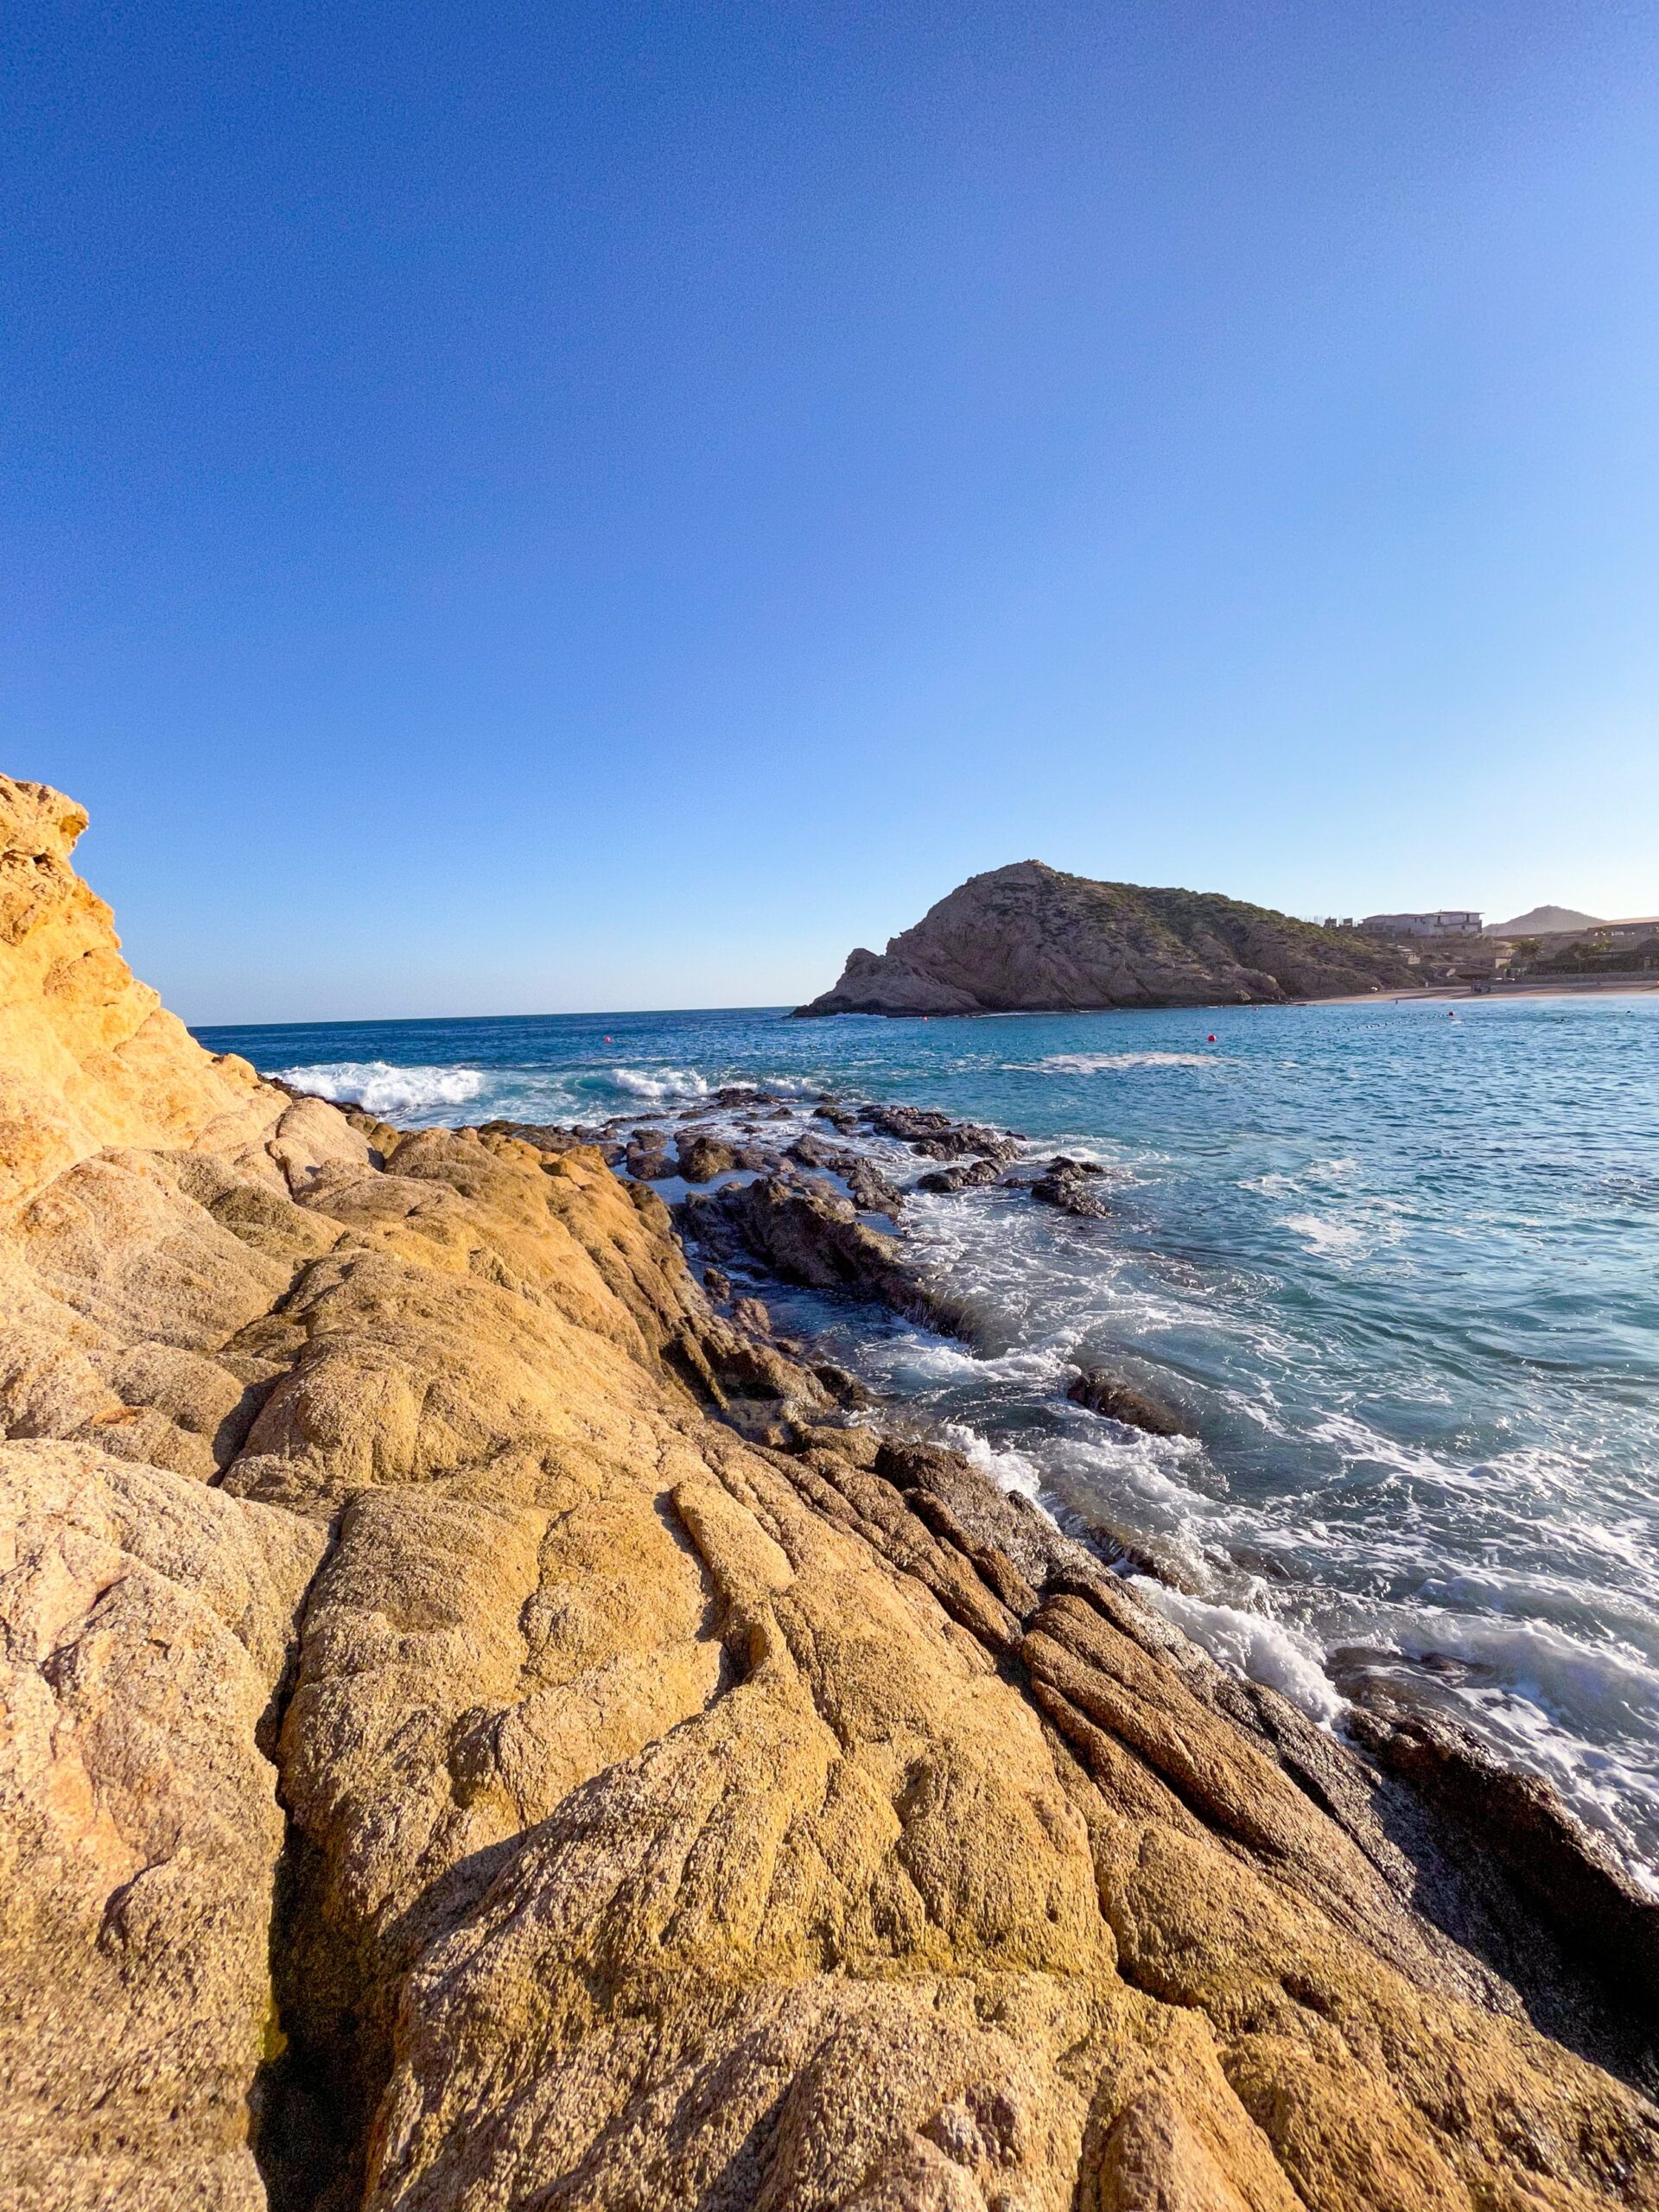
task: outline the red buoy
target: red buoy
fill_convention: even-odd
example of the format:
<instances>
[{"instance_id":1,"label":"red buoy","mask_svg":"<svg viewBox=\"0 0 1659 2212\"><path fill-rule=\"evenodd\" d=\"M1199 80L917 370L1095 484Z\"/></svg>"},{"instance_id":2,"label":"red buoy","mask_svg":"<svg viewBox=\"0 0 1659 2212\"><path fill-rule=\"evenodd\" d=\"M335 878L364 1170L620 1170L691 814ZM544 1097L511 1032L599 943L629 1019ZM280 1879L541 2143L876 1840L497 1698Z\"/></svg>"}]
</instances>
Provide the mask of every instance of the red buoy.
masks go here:
<instances>
[{"instance_id":1,"label":"red buoy","mask_svg":"<svg viewBox=\"0 0 1659 2212\"><path fill-rule=\"evenodd\" d=\"M1207 1041L1212 1044L1216 1043L1217 1040L1216 1034L1212 1033L1209 1034Z\"/></svg>"}]
</instances>

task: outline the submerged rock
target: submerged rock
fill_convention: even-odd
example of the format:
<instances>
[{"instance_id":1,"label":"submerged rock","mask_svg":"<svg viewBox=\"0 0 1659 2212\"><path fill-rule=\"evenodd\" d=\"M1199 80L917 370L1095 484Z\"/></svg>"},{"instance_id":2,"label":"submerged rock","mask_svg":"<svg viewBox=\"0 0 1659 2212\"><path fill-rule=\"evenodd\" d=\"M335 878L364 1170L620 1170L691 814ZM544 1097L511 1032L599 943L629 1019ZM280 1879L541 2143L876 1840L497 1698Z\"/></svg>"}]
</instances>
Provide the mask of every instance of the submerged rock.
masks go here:
<instances>
[{"instance_id":1,"label":"submerged rock","mask_svg":"<svg viewBox=\"0 0 1659 2212\"><path fill-rule=\"evenodd\" d=\"M1067 1385L1065 1395L1070 1400L1098 1414L1154 1435L1173 1436L1187 1433L1179 1416L1132 1385L1101 1369L1087 1369Z\"/></svg>"},{"instance_id":2,"label":"submerged rock","mask_svg":"<svg viewBox=\"0 0 1659 2212\"><path fill-rule=\"evenodd\" d=\"M626 1147L624 1159L628 1174L637 1181L647 1182L669 1179L677 1173L677 1165L667 1151L665 1141L659 1132L637 1132Z\"/></svg>"},{"instance_id":3,"label":"submerged rock","mask_svg":"<svg viewBox=\"0 0 1659 2212\"><path fill-rule=\"evenodd\" d=\"M829 1186L771 1177L688 1198L683 1212L687 1231L717 1254L740 1254L759 1260L787 1282L880 1301L938 1327L955 1328L960 1318L905 1259L900 1243L861 1223L855 1207Z\"/></svg>"},{"instance_id":4,"label":"submerged rock","mask_svg":"<svg viewBox=\"0 0 1659 2212\"><path fill-rule=\"evenodd\" d=\"M882 1105L868 1109L867 1122L875 1133L899 1140L925 1155L944 1160L975 1154L1004 1162L1018 1156L1019 1142L1006 1132L984 1125L957 1122L940 1110L899 1105Z\"/></svg>"},{"instance_id":5,"label":"submerged rock","mask_svg":"<svg viewBox=\"0 0 1659 2212\"><path fill-rule=\"evenodd\" d=\"M846 1177L857 1163L859 1156L844 1147L831 1144L808 1131L788 1147L788 1157L800 1165Z\"/></svg>"}]
</instances>

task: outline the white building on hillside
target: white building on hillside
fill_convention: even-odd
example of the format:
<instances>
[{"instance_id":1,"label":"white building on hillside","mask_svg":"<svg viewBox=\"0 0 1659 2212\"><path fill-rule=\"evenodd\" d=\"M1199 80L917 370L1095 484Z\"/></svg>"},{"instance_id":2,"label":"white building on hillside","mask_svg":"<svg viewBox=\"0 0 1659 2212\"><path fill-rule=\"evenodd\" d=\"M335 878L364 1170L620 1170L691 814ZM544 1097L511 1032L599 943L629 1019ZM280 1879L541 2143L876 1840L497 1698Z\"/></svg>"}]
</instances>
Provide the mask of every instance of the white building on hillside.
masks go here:
<instances>
[{"instance_id":1,"label":"white building on hillside","mask_svg":"<svg viewBox=\"0 0 1659 2212\"><path fill-rule=\"evenodd\" d=\"M1365 917L1358 925L1362 931L1378 936L1401 938L1438 938L1480 935L1483 921L1479 912L1465 910L1440 910L1431 912L1380 914Z\"/></svg>"}]
</instances>

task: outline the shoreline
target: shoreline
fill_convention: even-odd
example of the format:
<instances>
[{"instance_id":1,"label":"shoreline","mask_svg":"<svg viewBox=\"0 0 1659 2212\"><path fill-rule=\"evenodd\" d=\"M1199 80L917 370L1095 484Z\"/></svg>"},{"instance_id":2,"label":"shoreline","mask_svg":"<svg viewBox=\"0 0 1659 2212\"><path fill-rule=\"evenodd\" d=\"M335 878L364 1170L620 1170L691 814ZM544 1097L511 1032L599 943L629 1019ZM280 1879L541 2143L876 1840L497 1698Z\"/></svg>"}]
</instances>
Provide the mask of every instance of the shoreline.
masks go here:
<instances>
[{"instance_id":1,"label":"shoreline","mask_svg":"<svg viewBox=\"0 0 1659 2212\"><path fill-rule=\"evenodd\" d=\"M848 1232L824 1209L849 1205L860 1195L846 1179L854 1145L874 1131L920 1154L921 1187L946 1197L996 1184L1042 1195L1057 1211L1105 1219L1093 1202L1088 1171L1054 1177L1062 1159L1042 1165L1046 1149L994 1128L959 1122L938 1109L877 1105L843 1095L785 1097L757 1086L734 1086L696 1104L618 1114L605 1124L558 1131L562 1138L600 1142L616 1173L657 1192L669 1201L676 1235L696 1271L723 1282L733 1264L741 1281L733 1296L771 1301L806 1290L846 1294L848 1332L872 1346L885 1335L877 1313L922 1325L981 1360L976 1321L930 1288L896 1204L888 1211L868 1204L861 1219L867 1228L890 1225L893 1252L848 1249ZM1032 1494L1058 1527L1094 1548L1113 1573L1145 1574L1179 1600L1200 1596L1199 1611L1259 1624L1263 1635L1310 1642L1345 1735L1355 1715L1380 1710L1409 1713L1414 1723L1449 1722L1497 1771L1545 1789L1567 1821L1596 1842L1645 1893L1659 1897L1659 1868L1572 1808L1536 1764L1484 1736L1476 1718L1446 1699L1440 1677L1430 1668L1419 1683L1409 1655L1371 1675L1331 1671L1329 1647L1278 1621L1202 1595L1143 1542L1115 1524L1109 1502L1092 1514L1044 1483ZM790 1147L789 1154L705 1166L688 1179L673 1172L676 1131L696 1135L741 1108L829 1121L824 1140ZM1084 1366L1063 1395L1084 1405L1122 1393L1122 1404L1099 1408L1159 1435L1162 1408L1119 1376ZM901 1392L877 1399L869 1417L939 1425ZM1242 1660L1214 1654L1242 1681L1278 1681L1283 1662L1264 1647L1258 1674ZM741 1190L769 1184L785 1224L737 1202ZM538 1141L556 1132L509 1122L485 1127ZM653 1156L638 1140L651 1122L664 1130L668 1149ZM996 1175L974 1172L1000 1142ZM824 1359L804 1325L810 1338L799 1357ZM1182 1620L1179 1601L1166 1617Z\"/></svg>"},{"instance_id":2,"label":"shoreline","mask_svg":"<svg viewBox=\"0 0 1659 2212\"><path fill-rule=\"evenodd\" d=\"M1659 992L1659 978L1643 982L1625 978L1574 982L1495 983L1490 986L1457 985L1427 986L1417 992L1392 992L1295 1001L1302 1006L1408 1004L1458 1000L1497 1000L1525 998L1571 998L1586 996L1649 996Z\"/></svg>"},{"instance_id":3,"label":"shoreline","mask_svg":"<svg viewBox=\"0 0 1659 2212\"><path fill-rule=\"evenodd\" d=\"M13 1132L0 1233L10 1336L0 1485L10 1894L0 2139L28 2205L206 2203L250 2212L532 2204L1006 2207L1521 2205L1611 2212L1659 2203L1659 1914L1541 1788L1493 1768L1445 1726L1387 1713L1351 1749L1272 1688L1229 1673L1038 1509L958 1451L856 1419L845 1376L794 1356L728 1283L696 1281L662 1198L560 1128L399 1128L207 1053L125 967L108 911L67 862L86 815L46 787L0 780L10 919L0 955L0 1094ZM909 1295L899 1249L821 1192L854 1109L823 1101L810 1157L715 1198L728 1224L814 1278ZM922 1109L872 1109L945 1192L969 1188L1001 1132ZM1028 1202L1087 1212L1088 1167L1054 1160ZM683 1179L715 1185L696 1113L672 1116ZM760 1107L756 1151L805 1150L802 1114Z\"/></svg>"}]
</instances>

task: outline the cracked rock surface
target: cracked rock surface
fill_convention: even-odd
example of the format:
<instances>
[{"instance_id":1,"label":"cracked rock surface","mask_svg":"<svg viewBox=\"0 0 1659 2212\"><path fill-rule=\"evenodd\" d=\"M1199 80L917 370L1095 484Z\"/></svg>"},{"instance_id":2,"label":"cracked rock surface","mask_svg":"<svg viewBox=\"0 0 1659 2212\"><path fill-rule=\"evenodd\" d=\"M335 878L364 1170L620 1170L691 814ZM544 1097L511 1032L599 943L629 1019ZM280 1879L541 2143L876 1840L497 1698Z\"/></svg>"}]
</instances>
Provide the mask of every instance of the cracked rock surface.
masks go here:
<instances>
[{"instance_id":1,"label":"cracked rock surface","mask_svg":"<svg viewBox=\"0 0 1659 2212\"><path fill-rule=\"evenodd\" d=\"M846 1424L821 1379L709 1310L653 1193L619 1183L594 1150L494 1132L398 1132L288 1093L201 1051L127 974L105 911L68 865L79 810L37 785L0 784L0 1114L6 1128L0 1470L0 1833L8 1909L0 1927L0 2201L36 2212L96 2206L443 2212L635 2207L807 2212L1544 2212L1659 2205L1659 2113L1643 2093L1642 2010L1500 1970L1475 1923L1421 1913L1427 1863L1401 1843L1398 1789L1268 1692L1232 1682L1026 1501L1005 1497L954 1455Z\"/></svg>"}]
</instances>

